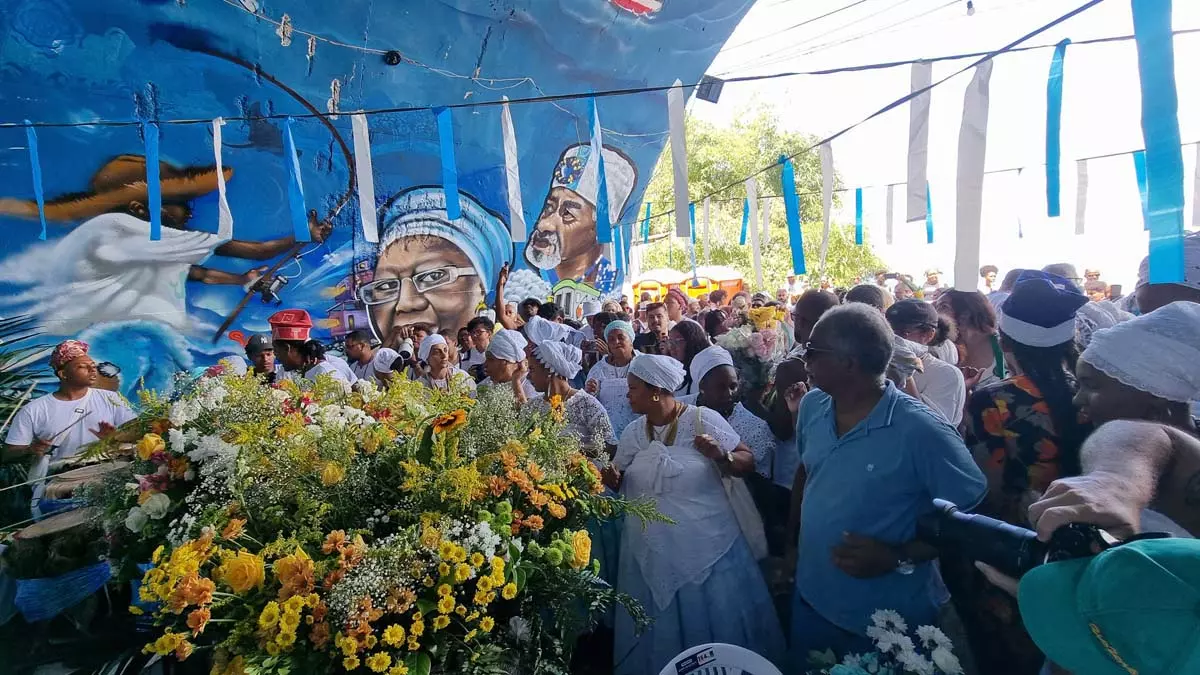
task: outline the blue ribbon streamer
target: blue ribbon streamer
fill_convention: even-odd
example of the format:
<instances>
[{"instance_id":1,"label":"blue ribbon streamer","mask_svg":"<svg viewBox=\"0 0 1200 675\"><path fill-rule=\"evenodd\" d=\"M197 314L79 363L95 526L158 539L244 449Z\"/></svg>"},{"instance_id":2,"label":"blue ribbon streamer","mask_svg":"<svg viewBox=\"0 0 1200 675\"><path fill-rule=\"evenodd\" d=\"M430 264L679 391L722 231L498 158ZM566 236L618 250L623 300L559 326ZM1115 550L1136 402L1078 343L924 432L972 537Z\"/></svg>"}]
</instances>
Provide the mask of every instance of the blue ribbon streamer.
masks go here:
<instances>
[{"instance_id":1,"label":"blue ribbon streamer","mask_svg":"<svg viewBox=\"0 0 1200 675\"><path fill-rule=\"evenodd\" d=\"M739 240L739 245L742 246L746 245L748 233L748 228L750 213L750 207L748 198L744 199L743 209L742 222Z\"/></svg>"},{"instance_id":2,"label":"blue ribbon streamer","mask_svg":"<svg viewBox=\"0 0 1200 675\"><path fill-rule=\"evenodd\" d=\"M1183 208L1184 204L1183 165L1178 117L1178 97L1176 89L1172 25L1172 0L1132 0L1132 12L1142 94L1142 124L1145 147L1147 190L1146 207L1150 232L1148 281L1152 284L1179 283L1185 280Z\"/></svg>"},{"instance_id":3,"label":"blue ribbon streamer","mask_svg":"<svg viewBox=\"0 0 1200 675\"><path fill-rule=\"evenodd\" d=\"M592 144L593 152L597 151L598 156L597 160L598 182L596 204L596 215L597 241L602 244L612 242L612 229L607 190L607 182L602 143L598 142L601 131L598 121L598 115L596 99L592 96L589 100L589 109L592 128Z\"/></svg>"},{"instance_id":4,"label":"blue ribbon streamer","mask_svg":"<svg viewBox=\"0 0 1200 675\"><path fill-rule=\"evenodd\" d=\"M27 145L31 168L33 189L38 210L41 229L39 240L47 240L47 223L45 215L43 182L38 149L38 143L35 129L29 120L25 120L26 129Z\"/></svg>"},{"instance_id":5,"label":"blue ribbon streamer","mask_svg":"<svg viewBox=\"0 0 1200 675\"><path fill-rule=\"evenodd\" d=\"M925 222L926 227L927 243L931 245L934 241L934 231L932 211L932 206L931 191L927 182L927 212Z\"/></svg>"},{"instance_id":6,"label":"blue ribbon streamer","mask_svg":"<svg viewBox=\"0 0 1200 675\"><path fill-rule=\"evenodd\" d=\"M445 202L447 218L452 221L458 220L461 216L461 207L459 201L458 179L454 146L454 138L453 123L450 109L443 107L434 108L438 130L441 161L443 192L445 196Z\"/></svg>"},{"instance_id":7,"label":"blue ribbon streamer","mask_svg":"<svg viewBox=\"0 0 1200 675\"><path fill-rule=\"evenodd\" d=\"M697 262L696 253L696 233L695 204L693 201L689 206L690 238L690 256L693 280L693 287L698 286Z\"/></svg>"},{"instance_id":8,"label":"blue ribbon streamer","mask_svg":"<svg viewBox=\"0 0 1200 675\"><path fill-rule=\"evenodd\" d=\"M147 189L147 208L150 218L150 241L161 241L161 224L162 207L160 174L159 129L156 123L144 121L142 127L145 150L145 158Z\"/></svg>"},{"instance_id":9,"label":"blue ribbon streamer","mask_svg":"<svg viewBox=\"0 0 1200 675\"><path fill-rule=\"evenodd\" d=\"M298 242L311 242L311 237L305 204L304 192L297 151L292 128L293 122L292 117L286 117L284 125L284 141L285 161L288 179L288 194L294 239Z\"/></svg>"},{"instance_id":10,"label":"blue ribbon streamer","mask_svg":"<svg viewBox=\"0 0 1200 675\"><path fill-rule=\"evenodd\" d=\"M645 207L644 218L642 222L642 239L644 244L649 244L650 232L651 202L646 202Z\"/></svg>"},{"instance_id":11,"label":"blue ribbon streamer","mask_svg":"<svg viewBox=\"0 0 1200 675\"><path fill-rule=\"evenodd\" d=\"M863 188L856 188L855 193L855 243L859 246L863 245Z\"/></svg>"},{"instance_id":12,"label":"blue ribbon streamer","mask_svg":"<svg viewBox=\"0 0 1200 675\"><path fill-rule=\"evenodd\" d=\"M1140 198L1143 217L1144 229L1148 231L1150 228L1150 220L1148 198L1148 184L1146 154L1144 150L1134 151L1132 156L1137 184Z\"/></svg>"},{"instance_id":13,"label":"blue ribbon streamer","mask_svg":"<svg viewBox=\"0 0 1200 675\"><path fill-rule=\"evenodd\" d=\"M1048 217L1061 217L1061 182L1060 177L1063 80L1065 51L1071 40L1065 39L1056 44L1047 83L1046 163L1046 179L1047 213Z\"/></svg>"},{"instance_id":14,"label":"blue ribbon streamer","mask_svg":"<svg viewBox=\"0 0 1200 675\"><path fill-rule=\"evenodd\" d=\"M806 274L806 264L803 247L803 235L800 221L799 200L796 190L794 168L791 160L782 155L779 160L782 164L782 187L793 267L793 273L797 275Z\"/></svg>"}]
</instances>

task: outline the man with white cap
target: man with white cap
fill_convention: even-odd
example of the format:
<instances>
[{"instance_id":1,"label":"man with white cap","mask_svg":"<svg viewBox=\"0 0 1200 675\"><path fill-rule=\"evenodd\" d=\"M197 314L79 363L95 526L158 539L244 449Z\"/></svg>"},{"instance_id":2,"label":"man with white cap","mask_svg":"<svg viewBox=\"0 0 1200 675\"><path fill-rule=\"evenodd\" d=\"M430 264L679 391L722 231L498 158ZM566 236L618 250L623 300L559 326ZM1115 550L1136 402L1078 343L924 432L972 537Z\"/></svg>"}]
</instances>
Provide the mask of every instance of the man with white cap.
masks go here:
<instances>
[{"instance_id":1,"label":"man with white cap","mask_svg":"<svg viewBox=\"0 0 1200 675\"><path fill-rule=\"evenodd\" d=\"M618 221L637 182L636 166L625 154L613 148L604 147L601 159L593 156L593 148L585 143L568 147L562 154L556 166L549 191L526 250L526 259L553 283L566 279L584 281L603 293L612 292L617 270L603 254L603 248L597 237L597 204L601 183L600 168L602 163L611 223Z\"/></svg>"},{"instance_id":2,"label":"man with white cap","mask_svg":"<svg viewBox=\"0 0 1200 675\"><path fill-rule=\"evenodd\" d=\"M492 336L486 351L485 359L482 367L488 377L478 384L481 388L502 385L512 385L519 403L532 398L537 394L532 385L522 377L516 377L525 371L527 339L517 330L501 329Z\"/></svg>"}]
</instances>

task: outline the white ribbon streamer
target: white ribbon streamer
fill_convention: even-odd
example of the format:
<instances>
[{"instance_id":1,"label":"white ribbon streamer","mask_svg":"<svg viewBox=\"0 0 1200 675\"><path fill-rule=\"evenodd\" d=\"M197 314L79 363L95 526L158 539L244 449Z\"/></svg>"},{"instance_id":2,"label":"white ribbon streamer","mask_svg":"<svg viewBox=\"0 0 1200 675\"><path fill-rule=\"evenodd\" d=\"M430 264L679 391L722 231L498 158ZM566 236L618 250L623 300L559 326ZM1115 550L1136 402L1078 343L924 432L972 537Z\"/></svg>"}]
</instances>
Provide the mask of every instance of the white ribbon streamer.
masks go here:
<instances>
[{"instance_id":1,"label":"white ribbon streamer","mask_svg":"<svg viewBox=\"0 0 1200 675\"><path fill-rule=\"evenodd\" d=\"M771 208L774 200L769 198L763 200L763 203L760 217L762 232L760 242L763 247L769 244L770 240L770 233L769 228Z\"/></svg>"},{"instance_id":2,"label":"white ribbon streamer","mask_svg":"<svg viewBox=\"0 0 1200 675\"><path fill-rule=\"evenodd\" d=\"M511 239L514 243L527 241L527 226L523 210L523 203L519 170L517 141L507 96L504 96L501 113L503 146L504 150L505 172L509 213L509 223Z\"/></svg>"},{"instance_id":3,"label":"white ribbon streamer","mask_svg":"<svg viewBox=\"0 0 1200 675\"><path fill-rule=\"evenodd\" d=\"M222 149L223 145L222 136L222 128L226 122L223 118L219 117L212 121L214 154L216 170L218 193L218 237L222 240L230 240L233 236L233 217L227 200L226 183L223 171Z\"/></svg>"},{"instance_id":4,"label":"white ribbon streamer","mask_svg":"<svg viewBox=\"0 0 1200 675\"><path fill-rule=\"evenodd\" d=\"M356 176L360 216L365 242L379 243L378 225L375 201L373 167L369 141L369 127L366 115L361 112L351 115Z\"/></svg>"},{"instance_id":5,"label":"white ribbon streamer","mask_svg":"<svg viewBox=\"0 0 1200 675\"><path fill-rule=\"evenodd\" d=\"M886 212L886 245L893 245L894 198L895 185L887 185Z\"/></svg>"},{"instance_id":6,"label":"white ribbon streamer","mask_svg":"<svg viewBox=\"0 0 1200 675\"><path fill-rule=\"evenodd\" d=\"M929 125L931 92L927 91L910 100L910 121L907 178L907 199L906 220L910 222L924 220L927 214L927 184ZM932 62L917 62L912 65L911 74L911 92L917 92L932 85Z\"/></svg>"},{"instance_id":7,"label":"white ribbon streamer","mask_svg":"<svg viewBox=\"0 0 1200 675\"><path fill-rule=\"evenodd\" d=\"M971 292L978 291L981 235L982 205L990 95L989 86L993 63L989 60L978 65L965 93L958 152L956 216L956 251L954 265L954 286L956 290Z\"/></svg>"},{"instance_id":8,"label":"white ribbon streamer","mask_svg":"<svg viewBox=\"0 0 1200 675\"><path fill-rule=\"evenodd\" d=\"M1082 159L1077 161L1077 188L1075 218L1075 235L1084 235L1085 229L1087 202L1088 181L1089 183L1087 160ZM1199 211L1196 215L1200 215Z\"/></svg>"},{"instance_id":9,"label":"white ribbon streamer","mask_svg":"<svg viewBox=\"0 0 1200 675\"><path fill-rule=\"evenodd\" d=\"M1193 229L1200 228L1200 144L1197 144L1196 152L1197 154L1197 159L1195 171L1193 201L1193 216L1192 225Z\"/></svg>"},{"instance_id":10,"label":"white ribbon streamer","mask_svg":"<svg viewBox=\"0 0 1200 675\"><path fill-rule=\"evenodd\" d=\"M710 215L711 197L706 197L703 203L703 236L704 256L706 264L711 264L710 233Z\"/></svg>"},{"instance_id":11,"label":"white ribbon streamer","mask_svg":"<svg viewBox=\"0 0 1200 675\"><path fill-rule=\"evenodd\" d=\"M674 175L674 196L675 236L682 238L690 238L687 155L685 133L685 117L686 99L681 80L677 80L667 93L670 138Z\"/></svg>"},{"instance_id":12,"label":"white ribbon streamer","mask_svg":"<svg viewBox=\"0 0 1200 675\"><path fill-rule=\"evenodd\" d=\"M748 229L750 235L752 254L752 267L754 272L756 285L754 290L761 290L763 285L760 255L759 231L755 224L757 223L758 209L757 185L754 178L750 178L745 181L747 199L750 208Z\"/></svg>"},{"instance_id":13,"label":"white ribbon streamer","mask_svg":"<svg viewBox=\"0 0 1200 675\"><path fill-rule=\"evenodd\" d=\"M831 226L832 204L834 181L834 164L831 144L827 143L819 147L822 177L823 234L820 249L820 264L819 268L821 277L824 278Z\"/></svg>"}]
</instances>

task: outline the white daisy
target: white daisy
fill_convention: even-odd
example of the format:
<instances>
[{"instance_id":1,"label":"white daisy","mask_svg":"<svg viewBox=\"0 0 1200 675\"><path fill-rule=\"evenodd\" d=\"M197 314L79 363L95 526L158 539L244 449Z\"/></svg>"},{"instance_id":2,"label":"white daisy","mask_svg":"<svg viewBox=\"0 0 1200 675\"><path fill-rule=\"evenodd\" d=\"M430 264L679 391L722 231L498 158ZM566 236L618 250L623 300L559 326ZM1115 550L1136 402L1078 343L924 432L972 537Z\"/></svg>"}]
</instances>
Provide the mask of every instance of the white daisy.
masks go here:
<instances>
[{"instance_id":1,"label":"white daisy","mask_svg":"<svg viewBox=\"0 0 1200 675\"><path fill-rule=\"evenodd\" d=\"M928 649L951 649L953 645L949 638L938 627L926 625L918 627L916 633L922 645Z\"/></svg>"},{"instance_id":2,"label":"white daisy","mask_svg":"<svg viewBox=\"0 0 1200 675\"><path fill-rule=\"evenodd\" d=\"M917 675L935 675L936 671L934 663L927 658L919 654L912 650L904 650L896 658L906 670Z\"/></svg>"},{"instance_id":3,"label":"white daisy","mask_svg":"<svg viewBox=\"0 0 1200 675\"><path fill-rule=\"evenodd\" d=\"M871 617L873 624L882 628L900 633L907 633L908 629L907 625L903 618L898 612L888 609L881 609L874 612Z\"/></svg>"},{"instance_id":4,"label":"white daisy","mask_svg":"<svg viewBox=\"0 0 1200 675\"><path fill-rule=\"evenodd\" d=\"M932 660L939 670L946 675L961 675L962 669L959 659L947 648L937 648L932 653Z\"/></svg>"}]
</instances>

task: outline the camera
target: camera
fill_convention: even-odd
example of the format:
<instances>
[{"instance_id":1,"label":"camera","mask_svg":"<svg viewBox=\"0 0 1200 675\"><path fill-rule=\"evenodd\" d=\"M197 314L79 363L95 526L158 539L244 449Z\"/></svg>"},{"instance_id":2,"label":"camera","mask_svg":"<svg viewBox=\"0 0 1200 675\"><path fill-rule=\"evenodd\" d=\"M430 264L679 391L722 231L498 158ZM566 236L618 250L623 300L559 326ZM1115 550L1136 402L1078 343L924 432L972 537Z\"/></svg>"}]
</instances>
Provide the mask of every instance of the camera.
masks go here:
<instances>
[{"instance_id":1,"label":"camera","mask_svg":"<svg viewBox=\"0 0 1200 675\"><path fill-rule=\"evenodd\" d=\"M951 550L985 563L1010 576L1018 578L1033 568L1045 563L1093 556L1111 547L1114 543L1105 538L1101 529L1093 525L1073 523L1065 525L1054 532L1049 542L1041 542L1033 531L978 514L962 513L953 503L935 498L933 511L918 518L916 538L943 551Z\"/></svg>"},{"instance_id":2,"label":"camera","mask_svg":"<svg viewBox=\"0 0 1200 675\"><path fill-rule=\"evenodd\" d=\"M411 361L414 354L414 345L412 339L406 338L401 341L397 348L397 353L398 351L401 360L405 362Z\"/></svg>"}]
</instances>

